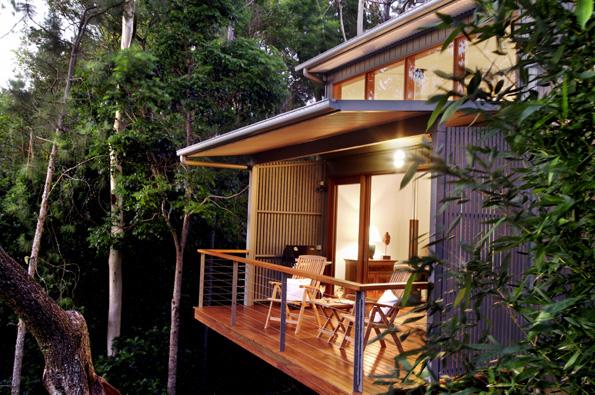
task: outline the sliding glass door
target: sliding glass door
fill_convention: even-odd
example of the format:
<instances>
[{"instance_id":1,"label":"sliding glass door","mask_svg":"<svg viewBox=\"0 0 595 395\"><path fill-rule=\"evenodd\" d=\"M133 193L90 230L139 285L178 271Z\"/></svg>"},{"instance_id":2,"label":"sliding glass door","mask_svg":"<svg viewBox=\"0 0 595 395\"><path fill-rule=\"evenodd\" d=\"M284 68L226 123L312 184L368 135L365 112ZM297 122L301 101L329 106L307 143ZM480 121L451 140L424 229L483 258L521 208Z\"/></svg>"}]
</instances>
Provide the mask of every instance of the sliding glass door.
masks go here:
<instances>
[{"instance_id":1,"label":"sliding glass door","mask_svg":"<svg viewBox=\"0 0 595 395\"><path fill-rule=\"evenodd\" d=\"M370 242L374 247L375 253L373 257L377 260L388 259L403 262L409 259L410 255L422 256L427 255L427 248L430 225L431 180L429 175L413 180L404 188L400 190L400 185L404 175L403 173L371 176L370 221ZM387 245L384 241L390 240Z\"/></svg>"},{"instance_id":2,"label":"sliding glass door","mask_svg":"<svg viewBox=\"0 0 595 395\"><path fill-rule=\"evenodd\" d=\"M421 177L422 172L404 188L399 189L404 173L389 173L391 174L365 175L349 179L334 180L332 195L332 217L330 233L331 250L333 255L334 273L335 278L366 282L387 282L395 263L407 261L411 255L426 256L429 237L430 219L431 181L429 174Z\"/></svg>"},{"instance_id":3,"label":"sliding glass door","mask_svg":"<svg viewBox=\"0 0 595 395\"><path fill-rule=\"evenodd\" d=\"M334 253L335 259L334 276L337 278L355 281L357 277L357 263L359 256L359 244L360 212L361 206L360 202L361 186L359 182L353 183L337 184L335 194L336 194L335 213L335 228Z\"/></svg>"}]
</instances>

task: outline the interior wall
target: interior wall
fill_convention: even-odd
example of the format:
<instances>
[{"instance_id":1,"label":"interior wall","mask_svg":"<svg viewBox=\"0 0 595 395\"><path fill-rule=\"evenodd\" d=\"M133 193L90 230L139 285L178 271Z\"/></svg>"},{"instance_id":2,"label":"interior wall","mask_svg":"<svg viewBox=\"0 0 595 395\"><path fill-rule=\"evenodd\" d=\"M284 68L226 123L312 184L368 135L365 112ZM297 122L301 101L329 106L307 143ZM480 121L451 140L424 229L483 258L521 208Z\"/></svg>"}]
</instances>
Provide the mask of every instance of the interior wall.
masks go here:
<instances>
[{"instance_id":1,"label":"interior wall","mask_svg":"<svg viewBox=\"0 0 595 395\"><path fill-rule=\"evenodd\" d=\"M387 254L393 259L404 261L408 259L409 243L409 220L415 218L419 220L418 255L423 256L428 254L427 247L430 230L431 178L427 175L417 180L413 180L404 188L400 190L400 184L403 178L403 173L372 176L372 181L370 215L370 226L371 242L376 231L380 238L375 244L376 248L375 259L381 259L385 251L384 245L381 240L386 232L390 234L391 240L386 250Z\"/></svg>"}]
</instances>

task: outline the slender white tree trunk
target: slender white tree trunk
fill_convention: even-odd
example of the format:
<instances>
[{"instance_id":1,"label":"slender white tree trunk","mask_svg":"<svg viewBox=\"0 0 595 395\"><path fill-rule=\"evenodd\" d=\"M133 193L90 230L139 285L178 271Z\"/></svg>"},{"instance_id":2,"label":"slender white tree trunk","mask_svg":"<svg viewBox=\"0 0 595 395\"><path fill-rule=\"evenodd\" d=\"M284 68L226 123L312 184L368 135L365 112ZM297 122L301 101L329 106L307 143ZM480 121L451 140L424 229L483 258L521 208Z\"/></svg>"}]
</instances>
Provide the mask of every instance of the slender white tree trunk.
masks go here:
<instances>
[{"instance_id":1,"label":"slender white tree trunk","mask_svg":"<svg viewBox=\"0 0 595 395\"><path fill-rule=\"evenodd\" d=\"M36 273L39 253L49 206L49 197L52 185L54 175L57 156L57 145L56 141L62 134L64 127L64 121L67 110L67 103L70 96L70 93L74 71L78 57L81 41L90 17L87 9L81 18L75 38L71 50L68 69L60 108L57 119L54 140L51 148L46 172L46 176L43 189L33 242L28 264L28 274L33 277ZM20 392L21 376L26 328L24 321L19 320L16 339L11 390L12 395L18 395Z\"/></svg>"},{"instance_id":2,"label":"slender white tree trunk","mask_svg":"<svg viewBox=\"0 0 595 395\"><path fill-rule=\"evenodd\" d=\"M29 135L29 140L27 156L27 170L28 168L29 170L33 163L34 157L33 137L33 130L30 130Z\"/></svg>"},{"instance_id":3,"label":"slender white tree trunk","mask_svg":"<svg viewBox=\"0 0 595 395\"><path fill-rule=\"evenodd\" d=\"M357 34L358 36L362 34L364 30L364 6L365 0L358 0L357 19Z\"/></svg>"},{"instance_id":4,"label":"slender white tree trunk","mask_svg":"<svg viewBox=\"0 0 595 395\"><path fill-rule=\"evenodd\" d=\"M184 251L189 230L190 214L184 214L183 223L180 241L174 236L176 248L176 261L173 291L171 305L171 317L169 347L168 376L167 391L168 395L173 395L176 393L177 375L177 362L180 318L180 303L181 299L184 259Z\"/></svg>"},{"instance_id":5,"label":"slender white tree trunk","mask_svg":"<svg viewBox=\"0 0 595 395\"><path fill-rule=\"evenodd\" d=\"M117 243L111 245L108 259L109 273L109 300L108 317L107 340L107 352L108 356L112 356L116 353L113 344L114 339L120 335L121 323L122 301L122 251L118 248ZM122 173L122 169L116 153L110 144L109 150L110 162L110 191L111 199L110 208L112 225L111 228L111 235L113 239L117 241L121 237L124 232L124 226L123 203L122 196L117 192L119 179ZM134 22L134 0L128 0L123 7L121 45L121 49L126 49L130 47L133 34ZM123 131L125 127L122 117L121 111L117 111L115 115L114 128L115 133L119 133Z\"/></svg>"},{"instance_id":6,"label":"slender white tree trunk","mask_svg":"<svg viewBox=\"0 0 595 395\"><path fill-rule=\"evenodd\" d=\"M168 395L173 395L176 393L177 375L177 363L179 334L180 316L180 303L181 299L184 259L184 253L188 238L190 221L190 214L186 213L183 217L181 233L179 238L167 215L164 211L163 215L170 229L176 250L176 260L173 291L172 293L171 310L170 336L169 343L168 375L167 391ZM185 118L186 142L188 146L192 143L192 113L188 111ZM188 198L190 194L189 187L186 187L185 193Z\"/></svg>"},{"instance_id":7,"label":"slender white tree trunk","mask_svg":"<svg viewBox=\"0 0 595 395\"><path fill-rule=\"evenodd\" d=\"M347 41L347 39L344 24L343 12L343 8L342 1L340 0L336 0L337 5L338 9L339 19L340 24L340 28L342 35L344 41Z\"/></svg>"},{"instance_id":8,"label":"slender white tree trunk","mask_svg":"<svg viewBox=\"0 0 595 395\"><path fill-rule=\"evenodd\" d=\"M390 1L386 1L383 6L384 6L383 13L383 22L385 22L389 20L390 18L390 13L391 3Z\"/></svg>"},{"instance_id":9,"label":"slender white tree trunk","mask_svg":"<svg viewBox=\"0 0 595 395\"><path fill-rule=\"evenodd\" d=\"M226 33L226 41L233 41L235 38L235 30L232 24L230 24L227 26Z\"/></svg>"}]
</instances>

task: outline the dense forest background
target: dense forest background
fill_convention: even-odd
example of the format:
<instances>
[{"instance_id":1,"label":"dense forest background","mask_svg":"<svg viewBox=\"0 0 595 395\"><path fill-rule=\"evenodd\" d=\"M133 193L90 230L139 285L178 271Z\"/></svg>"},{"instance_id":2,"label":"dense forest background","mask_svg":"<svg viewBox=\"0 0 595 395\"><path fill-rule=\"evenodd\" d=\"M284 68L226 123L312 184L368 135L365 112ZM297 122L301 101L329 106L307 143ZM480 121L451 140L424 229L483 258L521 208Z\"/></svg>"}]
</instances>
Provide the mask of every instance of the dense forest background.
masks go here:
<instances>
[{"instance_id":1,"label":"dense forest background","mask_svg":"<svg viewBox=\"0 0 595 395\"><path fill-rule=\"evenodd\" d=\"M71 324L49 326L46 335L79 341L63 360L89 362L83 330L76 312L69 315L46 298L38 282L63 309L80 311L87 321L96 371L124 393L247 393L308 393L307 389L196 323L191 315L197 296L197 247L244 248L247 176L242 172L183 167L174 153L176 149L324 97L324 91L293 70L295 65L423 1L415 0L230 0L190 1L46 0L47 13L39 13L31 2L11 0L1 4L15 10L15 29L20 29L19 74L0 93L0 314L0 393L46 393L41 382L44 360L35 340L26 336L20 392L11 382L18 310L38 339L44 322ZM506 139L510 149L503 151L487 146L468 146L464 166L452 165L426 151L433 175L449 177L455 187L444 203L466 204L465 193L476 192L485 196L481 205L501 215L464 247L470 258L453 269L455 300L449 304L436 299L421 307L430 314L453 311L451 318L433 324L423 347L396 355L397 368L409 372L403 380L424 393L593 393L595 286L593 278L595 212L593 208L594 120L593 0L476 0L476 10L470 21L460 23L443 14L441 28L453 29L443 47L460 35L483 40L494 38L511 42L521 56L511 70L465 70L464 75L443 76L465 86L431 98L436 107L427 124L446 121L467 103L480 101L497 104L498 111L471 110ZM488 332L476 342L467 335L480 321L479 307L488 297L522 317L523 338L513 345L501 344ZM533 262L518 281L512 278L507 263L494 266L493 254L511 254L519 247ZM454 378L436 377L429 365L433 360L463 353L466 372ZM121 326L111 277L120 259L123 273ZM449 264L431 256L409 261L419 272ZM44 299L47 310L21 308L33 299ZM516 72L520 83L504 85L502 73ZM413 160L403 180L411 180L422 160ZM499 160L522 163L507 172L497 164ZM172 355L177 355L177 382L171 378ZM499 225L514 230L492 238ZM180 315L179 336L174 336L178 306ZM37 266L33 282L24 272ZM84 380L100 381L86 369ZM180 304L175 293L182 273ZM50 340L43 352L58 349ZM179 338L179 348L170 339Z\"/></svg>"},{"instance_id":2,"label":"dense forest background","mask_svg":"<svg viewBox=\"0 0 595 395\"><path fill-rule=\"evenodd\" d=\"M31 249L52 141L57 141L57 159L36 278L63 308L81 310L87 321L97 370L124 393L160 393L166 391L170 310L176 253L172 235L180 230L184 216L189 216L189 229L182 286L178 389L179 393L238 392L260 385L263 392L308 392L275 370L195 323L191 310L197 297L197 247L244 248L247 175L233 170L183 169L174 153L177 148L302 105L325 94L293 69L295 65L355 35L358 0L212 1L136 1L132 43L129 49L119 49L123 1L47 1L48 13L43 20L31 3L11 2L22 33L18 77L0 92L0 245L26 267ZM116 342L117 356L107 357L105 346L108 304L108 253L115 245L123 254L123 302L121 335ZM9 393L18 317L0 303L0 393ZM42 393L43 358L34 339L27 334L21 392ZM123 201L124 232L116 237L109 231L114 217L110 213L110 149L114 151L121 167L117 194ZM369 29L415 1L367 2L364 24ZM78 47L70 97L66 103L61 102L77 29L90 14ZM114 114L120 110L124 124L120 133L114 133ZM64 109L63 123L57 123Z\"/></svg>"}]
</instances>

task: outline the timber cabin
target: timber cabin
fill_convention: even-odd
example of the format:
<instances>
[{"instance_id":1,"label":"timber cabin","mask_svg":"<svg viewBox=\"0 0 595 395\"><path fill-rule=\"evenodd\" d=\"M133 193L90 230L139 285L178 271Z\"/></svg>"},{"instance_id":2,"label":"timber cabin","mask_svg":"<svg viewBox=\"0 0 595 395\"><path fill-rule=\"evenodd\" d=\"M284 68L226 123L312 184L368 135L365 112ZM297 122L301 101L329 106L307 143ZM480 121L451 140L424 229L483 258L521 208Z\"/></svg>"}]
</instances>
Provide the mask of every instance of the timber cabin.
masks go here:
<instances>
[{"instance_id":1,"label":"timber cabin","mask_svg":"<svg viewBox=\"0 0 595 395\"><path fill-rule=\"evenodd\" d=\"M473 0L432 0L337 46L297 66L310 79L325 85L326 99L180 149L177 153L184 164L234 168L250 172L246 251L201 250L199 303L195 310L195 319L319 393L376 393L387 389L374 383L374 376L392 373L398 348L387 336L385 348L377 342L364 344L366 293L376 299L386 289L403 288L403 283L389 283L396 263L405 262L411 255L424 256L433 235L462 213L458 236L435 245L433 254L455 266L464 259L460 240L469 240L485 226L481 223L495 214L483 212L478 196L472 204L450 206L443 212L437 208L451 187L444 178L420 177L400 191L399 187L408 157L424 141L430 141L435 152L458 164L465 162L465 147L481 138L484 129L458 114L449 123L426 131L427 122L434 106L425 101L452 83L437 76L435 70L459 76L466 69L508 69L517 59L514 51L496 55L497 42L489 40L474 46L461 36L443 52L440 47L451 31L432 29L439 21L437 12L461 19L470 18L475 7ZM311 274L314 281L327 286L325 295L341 287L355 296L354 316L355 328L351 344L341 348L340 341L321 336L315 315L307 309L298 335L288 324L285 312L291 307L284 303L274 307L282 322L264 327L272 291L271 280L281 280L283 291L277 297L287 302L287 277L300 273L290 267L297 255L303 253L324 256L328 262L323 274ZM483 323L504 343L519 336L503 307L485 307ZM414 283L423 298L429 285L433 290L430 297L453 303L454 295L448 273L434 272L428 280ZM411 324L420 329L401 343L405 351L423 343L423 334L430 322L425 317ZM454 357L432 363L431 369L438 374L458 374L462 361ZM246 158L246 166L224 162L230 157ZM491 143L502 147L505 142L491 136ZM389 245L382 241L387 233L391 236ZM514 75L506 77L514 84Z\"/></svg>"}]
</instances>

